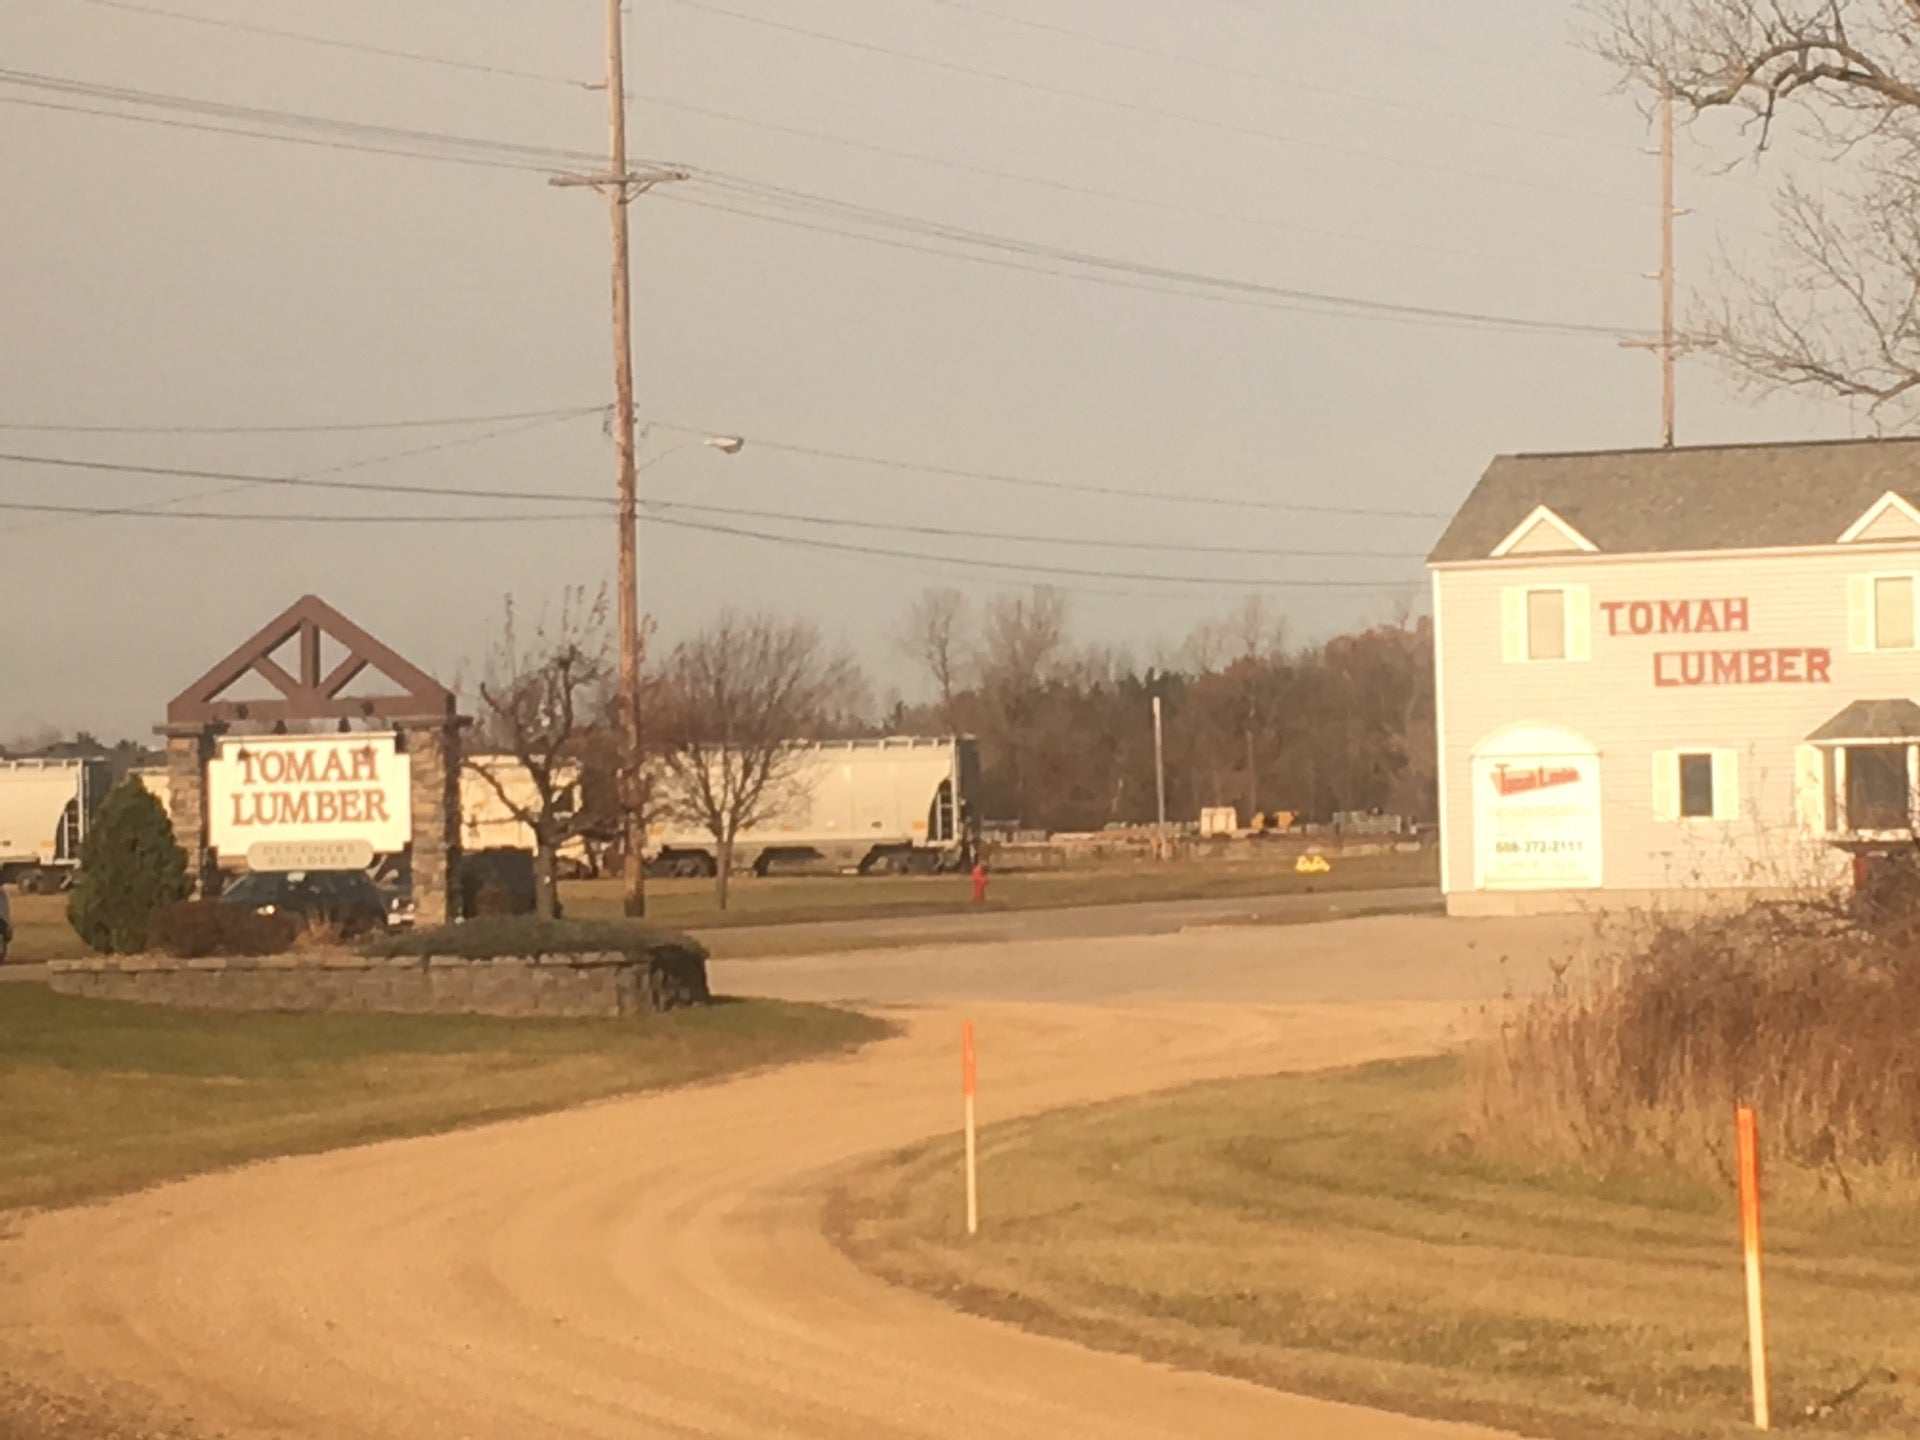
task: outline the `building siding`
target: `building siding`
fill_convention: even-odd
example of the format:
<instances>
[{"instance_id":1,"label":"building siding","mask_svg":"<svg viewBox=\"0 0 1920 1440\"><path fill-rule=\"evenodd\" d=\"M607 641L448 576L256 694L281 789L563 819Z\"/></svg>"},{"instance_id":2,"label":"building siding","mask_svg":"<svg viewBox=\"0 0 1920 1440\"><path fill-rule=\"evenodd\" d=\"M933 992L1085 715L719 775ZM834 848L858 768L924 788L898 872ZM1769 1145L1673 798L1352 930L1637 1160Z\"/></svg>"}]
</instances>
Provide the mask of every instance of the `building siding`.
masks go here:
<instances>
[{"instance_id":1,"label":"building siding","mask_svg":"<svg viewBox=\"0 0 1920 1440\"><path fill-rule=\"evenodd\" d=\"M1796 551L1647 556L1523 555L1479 564L1436 567L1434 586L1444 885L1451 900L1480 893L1473 757L1503 732L1531 726L1567 732L1589 745L1599 767L1599 889L1669 896L1707 891L1793 889L1832 883L1845 873L1845 857L1807 833L1803 747L1811 733L1855 699L1920 697L1920 651L1866 653L1851 648L1849 580L1864 575L1920 571L1920 544L1827 546ZM1655 817L1655 756L1694 751L1731 753L1740 785L1735 819L1671 820ZM1511 587L1563 587L1584 598L1583 633L1585 659L1513 663ZM1744 601L1746 628L1729 633L1630 633L1632 602L1653 602L1656 632L1661 602ZM1799 660L1752 662L1801 679L1732 684L1729 660L1720 665L1673 658L1698 651L1792 652ZM1529 897L1540 906L1574 897L1547 888ZM1830 658L1818 667L1809 654L1821 650Z\"/></svg>"}]
</instances>

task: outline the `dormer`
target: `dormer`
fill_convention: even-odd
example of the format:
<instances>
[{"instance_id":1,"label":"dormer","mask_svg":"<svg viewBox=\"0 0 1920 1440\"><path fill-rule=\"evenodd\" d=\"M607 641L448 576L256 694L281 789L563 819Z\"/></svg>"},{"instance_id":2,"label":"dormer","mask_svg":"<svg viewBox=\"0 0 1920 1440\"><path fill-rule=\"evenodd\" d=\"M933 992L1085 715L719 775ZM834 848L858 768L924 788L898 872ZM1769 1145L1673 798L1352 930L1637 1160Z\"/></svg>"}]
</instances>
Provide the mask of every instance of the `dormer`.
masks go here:
<instances>
[{"instance_id":1,"label":"dormer","mask_svg":"<svg viewBox=\"0 0 1920 1440\"><path fill-rule=\"evenodd\" d=\"M1539 505L1490 552L1495 559L1511 556L1581 553L1589 554L1598 553L1598 547L1546 505ZM1920 526L1916 527L1915 538L1920 538Z\"/></svg>"},{"instance_id":2,"label":"dormer","mask_svg":"<svg viewBox=\"0 0 1920 1440\"><path fill-rule=\"evenodd\" d=\"M1920 510L1899 493L1887 491L1841 535L1838 543L1847 544L1866 542L1920 542Z\"/></svg>"}]
</instances>

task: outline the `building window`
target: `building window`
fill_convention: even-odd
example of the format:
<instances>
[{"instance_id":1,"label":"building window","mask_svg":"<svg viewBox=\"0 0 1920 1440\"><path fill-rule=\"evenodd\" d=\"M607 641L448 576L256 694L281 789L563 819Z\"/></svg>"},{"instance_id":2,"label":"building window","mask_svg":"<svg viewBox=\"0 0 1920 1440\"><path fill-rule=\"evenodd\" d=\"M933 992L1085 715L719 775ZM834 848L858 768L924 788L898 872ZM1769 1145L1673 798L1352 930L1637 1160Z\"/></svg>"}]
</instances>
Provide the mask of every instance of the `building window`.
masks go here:
<instances>
[{"instance_id":1,"label":"building window","mask_svg":"<svg viewBox=\"0 0 1920 1440\"><path fill-rule=\"evenodd\" d=\"M1847 829L1856 833L1907 830L1911 823L1911 800L1907 745L1855 745L1845 749Z\"/></svg>"},{"instance_id":2,"label":"building window","mask_svg":"<svg viewBox=\"0 0 1920 1440\"><path fill-rule=\"evenodd\" d=\"M1912 651L1920 647L1920 576L1910 572L1874 575L1854 575L1848 581L1849 647L1854 652Z\"/></svg>"},{"instance_id":3,"label":"building window","mask_svg":"<svg viewBox=\"0 0 1920 1440\"><path fill-rule=\"evenodd\" d=\"M1740 815L1739 753L1731 749L1656 752L1653 758L1653 810L1656 821L1735 821Z\"/></svg>"},{"instance_id":4,"label":"building window","mask_svg":"<svg viewBox=\"0 0 1920 1440\"><path fill-rule=\"evenodd\" d=\"M1592 605L1589 587L1582 585L1558 585L1550 586L1510 586L1501 590L1502 652L1505 663L1585 661L1590 658Z\"/></svg>"},{"instance_id":5,"label":"building window","mask_svg":"<svg viewBox=\"0 0 1920 1440\"><path fill-rule=\"evenodd\" d=\"M1567 657L1566 630L1566 597L1564 591L1557 589L1527 591L1527 655L1529 660L1561 660Z\"/></svg>"},{"instance_id":6,"label":"building window","mask_svg":"<svg viewBox=\"0 0 1920 1440\"><path fill-rule=\"evenodd\" d=\"M1910 575L1876 577L1874 581L1874 648L1881 650L1912 649L1915 645L1915 590L1914 577Z\"/></svg>"},{"instance_id":7,"label":"building window","mask_svg":"<svg viewBox=\"0 0 1920 1440\"><path fill-rule=\"evenodd\" d=\"M1715 814L1714 764L1711 752L1678 755L1679 817L1685 819L1712 819Z\"/></svg>"}]
</instances>

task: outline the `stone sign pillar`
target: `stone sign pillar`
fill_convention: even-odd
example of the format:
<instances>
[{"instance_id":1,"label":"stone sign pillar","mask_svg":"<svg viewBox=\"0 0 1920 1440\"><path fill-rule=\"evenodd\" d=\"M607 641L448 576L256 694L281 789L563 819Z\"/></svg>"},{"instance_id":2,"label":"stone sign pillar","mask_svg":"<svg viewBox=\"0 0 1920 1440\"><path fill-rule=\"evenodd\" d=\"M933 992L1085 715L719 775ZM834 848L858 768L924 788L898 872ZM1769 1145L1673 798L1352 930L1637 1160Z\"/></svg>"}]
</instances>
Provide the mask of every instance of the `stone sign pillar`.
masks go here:
<instances>
[{"instance_id":1,"label":"stone sign pillar","mask_svg":"<svg viewBox=\"0 0 1920 1440\"><path fill-rule=\"evenodd\" d=\"M210 847L207 812L206 767L214 748L214 732L208 727L169 729L166 733L168 805L174 838L187 859L187 872L194 897L217 895L218 862Z\"/></svg>"},{"instance_id":2,"label":"stone sign pillar","mask_svg":"<svg viewBox=\"0 0 1920 1440\"><path fill-rule=\"evenodd\" d=\"M459 790L461 757L458 721L450 720L427 724L408 724L399 728L410 763L412 824L411 885L417 925L429 927L447 923L459 915L458 881L461 820Z\"/></svg>"}]
</instances>

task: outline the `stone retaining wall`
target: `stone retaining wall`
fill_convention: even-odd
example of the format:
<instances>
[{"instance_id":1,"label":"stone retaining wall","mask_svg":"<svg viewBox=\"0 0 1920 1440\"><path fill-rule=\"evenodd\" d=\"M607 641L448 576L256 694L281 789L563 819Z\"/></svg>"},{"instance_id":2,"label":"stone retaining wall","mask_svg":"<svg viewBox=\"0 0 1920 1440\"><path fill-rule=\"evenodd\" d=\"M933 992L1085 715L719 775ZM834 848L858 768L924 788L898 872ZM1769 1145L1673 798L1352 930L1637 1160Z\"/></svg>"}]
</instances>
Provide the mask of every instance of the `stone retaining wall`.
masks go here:
<instances>
[{"instance_id":1,"label":"stone retaining wall","mask_svg":"<svg viewBox=\"0 0 1920 1440\"><path fill-rule=\"evenodd\" d=\"M708 999L703 956L697 951L670 950L644 960L611 953L475 960L447 957L385 959L346 953L238 959L102 958L50 962L48 984L56 992L80 997L228 1011L366 1012L561 1017L631 1016L703 1003Z\"/></svg>"}]
</instances>

